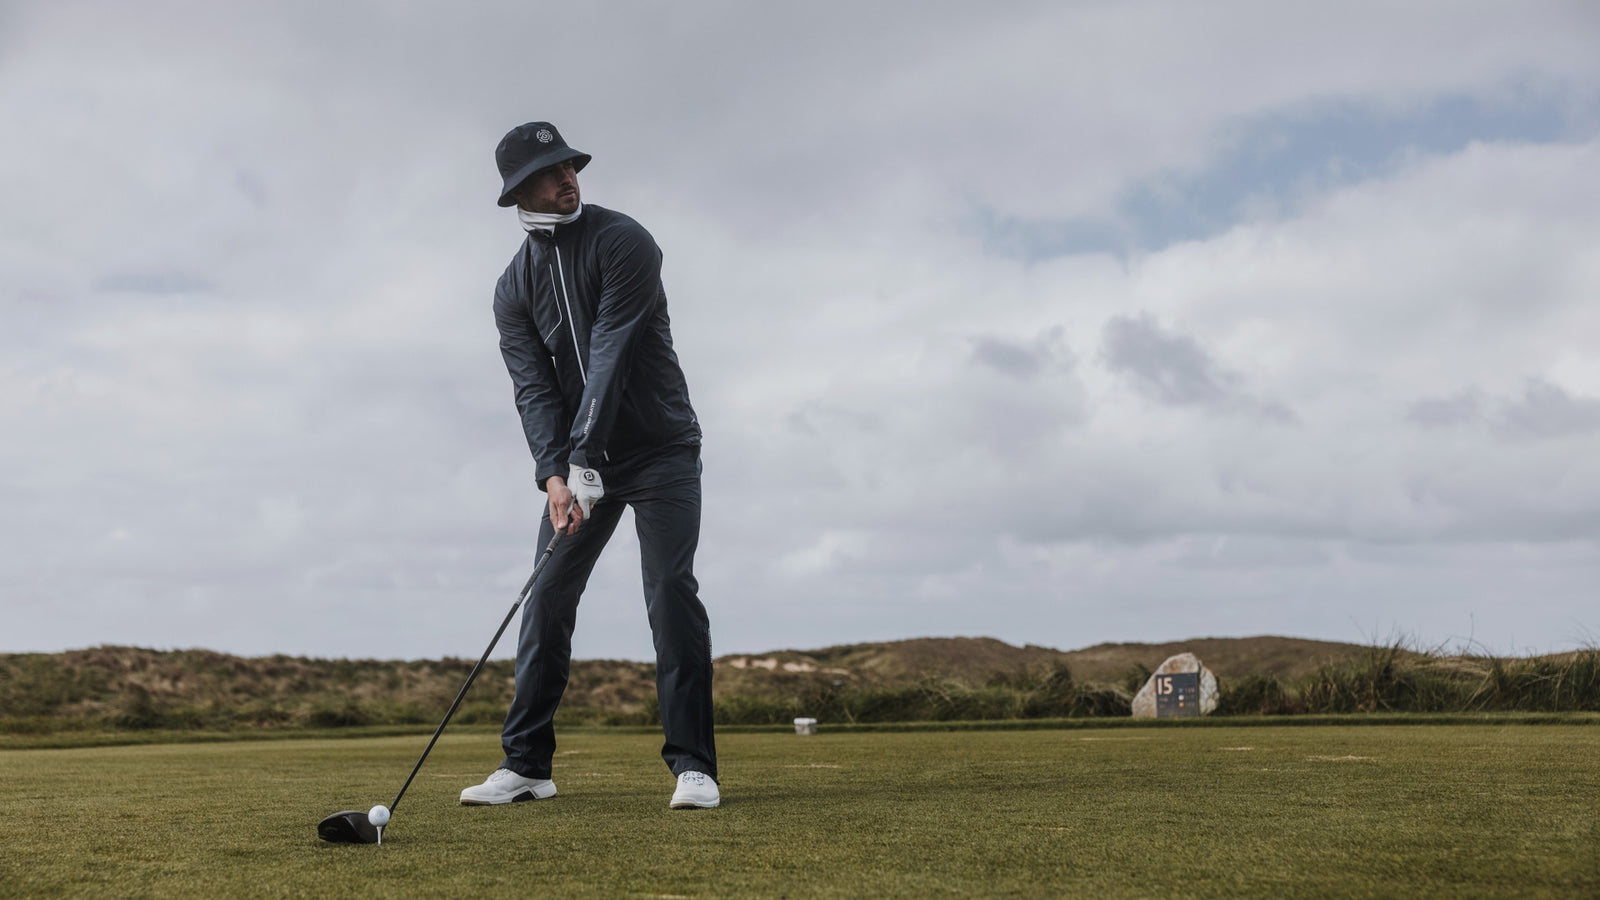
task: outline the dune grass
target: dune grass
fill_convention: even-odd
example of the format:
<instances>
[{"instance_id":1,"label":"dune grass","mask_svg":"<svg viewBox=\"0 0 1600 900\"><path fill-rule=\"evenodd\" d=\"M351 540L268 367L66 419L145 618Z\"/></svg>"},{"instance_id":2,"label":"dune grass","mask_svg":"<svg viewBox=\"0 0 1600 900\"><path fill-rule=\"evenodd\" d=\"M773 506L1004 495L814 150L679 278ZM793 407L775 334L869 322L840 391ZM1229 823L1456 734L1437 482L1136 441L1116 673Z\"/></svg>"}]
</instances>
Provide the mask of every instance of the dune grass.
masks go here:
<instances>
[{"instance_id":1,"label":"dune grass","mask_svg":"<svg viewBox=\"0 0 1600 900\"><path fill-rule=\"evenodd\" d=\"M360 733L429 728L449 703L472 664L471 660L322 660L283 656L242 658L201 650L162 651L110 646L53 654L0 654L0 747L77 743L148 742L168 733L227 739L265 733L309 737L338 728ZM1061 661L1062 653L1038 647L1015 648L990 640L952 639L850 647L838 658L823 651L781 670L776 659L727 658L718 666L715 715L718 726L781 726L799 715L856 725L1124 718L1151 671L1140 663L1129 666L1114 683L1083 681ZM1417 649L1401 642L1365 647L1350 645L1312 669L1301 659L1297 675L1284 674L1286 638L1224 640L1235 674L1222 678L1219 715L1273 717L1360 714L1600 713L1600 647L1538 657L1508 658ZM658 725L653 664L610 660L579 660L558 715L559 727ZM461 725L498 725L513 690L510 660L491 661L454 720ZM855 672L822 663L854 664ZM1090 669L1106 671L1104 658Z\"/></svg>"},{"instance_id":2,"label":"dune grass","mask_svg":"<svg viewBox=\"0 0 1600 900\"><path fill-rule=\"evenodd\" d=\"M1477 724L1437 726L1175 728L827 733L807 738L771 733L722 734L724 807L711 811L669 811L670 779L656 756L658 735L600 730L564 734L557 763L559 798L498 808L461 809L454 797L498 761L496 735L478 729L446 734L401 806L382 847L325 845L314 837L314 823L329 812L389 801L422 746L418 736L0 751L0 894L11 896L401 896L722 897L765 896L1596 896L1600 888L1600 727Z\"/></svg>"}]
</instances>

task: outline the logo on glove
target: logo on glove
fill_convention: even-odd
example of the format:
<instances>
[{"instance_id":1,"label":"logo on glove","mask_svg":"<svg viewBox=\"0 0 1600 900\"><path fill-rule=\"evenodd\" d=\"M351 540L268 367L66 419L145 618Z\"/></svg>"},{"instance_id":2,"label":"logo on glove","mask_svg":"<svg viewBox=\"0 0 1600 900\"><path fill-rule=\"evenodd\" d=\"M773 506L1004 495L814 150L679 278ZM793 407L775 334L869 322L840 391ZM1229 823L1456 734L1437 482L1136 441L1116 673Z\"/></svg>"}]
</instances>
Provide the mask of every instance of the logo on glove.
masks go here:
<instances>
[{"instance_id":1,"label":"logo on glove","mask_svg":"<svg viewBox=\"0 0 1600 900\"><path fill-rule=\"evenodd\" d=\"M591 469L583 471L580 477L586 484L593 484L597 482L598 478L598 473L594 470Z\"/></svg>"}]
</instances>

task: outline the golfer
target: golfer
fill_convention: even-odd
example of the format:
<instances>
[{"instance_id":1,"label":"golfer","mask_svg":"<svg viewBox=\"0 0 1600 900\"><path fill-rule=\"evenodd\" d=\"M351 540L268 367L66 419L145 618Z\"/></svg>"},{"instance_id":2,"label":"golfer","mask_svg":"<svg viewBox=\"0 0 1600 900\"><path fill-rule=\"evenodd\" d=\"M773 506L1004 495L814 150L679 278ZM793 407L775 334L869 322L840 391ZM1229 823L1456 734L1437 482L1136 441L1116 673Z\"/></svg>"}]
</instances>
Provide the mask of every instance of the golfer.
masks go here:
<instances>
[{"instance_id":1,"label":"golfer","mask_svg":"<svg viewBox=\"0 0 1600 900\"><path fill-rule=\"evenodd\" d=\"M592 157L569 147L553 124L534 121L511 130L496 148L496 159L503 183L499 206L514 206L528 235L497 283L493 307L516 404L534 461L537 484L547 495L539 542L547 545L558 528L567 534L541 573L522 616L515 672L515 694L501 734L505 758L488 779L461 792L462 805L487 805L553 797L552 760L556 744L552 720L568 680L576 610L587 580L627 506L632 507L640 547L645 601L656 652L656 687L665 739L661 755L677 781L671 808L711 808L720 805L713 729L711 644L708 618L692 570L699 532L701 505L700 429L672 343L659 249L648 231L627 215L581 202L577 176Z\"/></svg>"}]
</instances>

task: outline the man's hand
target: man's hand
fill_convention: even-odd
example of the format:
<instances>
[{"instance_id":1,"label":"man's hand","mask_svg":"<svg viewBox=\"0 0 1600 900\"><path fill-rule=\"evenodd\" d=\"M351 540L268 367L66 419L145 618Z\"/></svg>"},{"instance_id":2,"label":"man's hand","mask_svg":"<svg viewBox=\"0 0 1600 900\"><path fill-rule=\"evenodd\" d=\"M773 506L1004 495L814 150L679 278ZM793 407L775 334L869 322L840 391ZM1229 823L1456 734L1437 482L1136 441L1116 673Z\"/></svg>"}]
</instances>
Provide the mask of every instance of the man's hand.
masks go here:
<instances>
[{"instance_id":1,"label":"man's hand","mask_svg":"<svg viewBox=\"0 0 1600 900\"><path fill-rule=\"evenodd\" d=\"M564 479L559 476L551 476L546 480L550 517L553 527L558 531L563 531L568 535L574 534L582 524L584 512L575 505L573 492L568 488Z\"/></svg>"},{"instance_id":2,"label":"man's hand","mask_svg":"<svg viewBox=\"0 0 1600 900\"><path fill-rule=\"evenodd\" d=\"M589 518L594 504L603 498L605 492L600 473L594 469L571 465L569 473L569 482L574 501L580 509L584 518Z\"/></svg>"}]
</instances>

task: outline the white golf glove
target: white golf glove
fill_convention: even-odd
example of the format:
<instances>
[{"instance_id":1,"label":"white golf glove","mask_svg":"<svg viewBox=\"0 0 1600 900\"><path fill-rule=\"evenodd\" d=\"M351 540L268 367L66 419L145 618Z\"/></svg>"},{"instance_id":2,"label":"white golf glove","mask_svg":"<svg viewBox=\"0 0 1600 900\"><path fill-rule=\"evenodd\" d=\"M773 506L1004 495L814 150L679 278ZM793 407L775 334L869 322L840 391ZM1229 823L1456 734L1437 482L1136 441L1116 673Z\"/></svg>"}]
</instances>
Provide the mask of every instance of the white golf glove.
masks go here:
<instances>
[{"instance_id":1,"label":"white golf glove","mask_svg":"<svg viewBox=\"0 0 1600 900\"><path fill-rule=\"evenodd\" d=\"M581 509L585 520L589 519L593 505L603 498L605 492L600 474L598 470L572 465L569 473L568 486L573 495L574 501Z\"/></svg>"}]
</instances>

